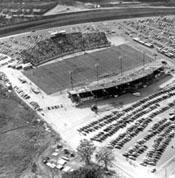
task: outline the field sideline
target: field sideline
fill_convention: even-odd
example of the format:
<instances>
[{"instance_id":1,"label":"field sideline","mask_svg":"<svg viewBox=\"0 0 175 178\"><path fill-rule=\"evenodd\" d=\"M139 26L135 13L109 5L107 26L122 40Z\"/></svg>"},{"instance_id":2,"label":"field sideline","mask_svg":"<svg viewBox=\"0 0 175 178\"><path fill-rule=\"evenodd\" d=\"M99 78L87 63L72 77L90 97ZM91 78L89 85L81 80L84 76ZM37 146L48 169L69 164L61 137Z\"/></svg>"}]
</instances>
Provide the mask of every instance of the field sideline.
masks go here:
<instances>
[{"instance_id":1,"label":"field sideline","mask_svg":"<svg viewBox=\"0 0 175 178\"><path fill-rule=\"evenodd\" d=\"M107 76L108 75L115 75L120 73L121 69L120 61L118 56L122 56L122 66L123 71L127 71L140 66L143 64L143 58L146 63L153 61L151 58L145 55L141 52L125 44L117 47L113 47L98 51L91 53L86 53L83 55L73 57L56 62L52 63L24 72L25 75L44 91L48 94L52 94L58 91L60 91L71 87L70 81L70 77L69 72L72 72L73 83L74 87L81 86L88 84L96 80L97 71L94 65L98 64L98 73L99 79Z\"/></svg>"}]
</instances>

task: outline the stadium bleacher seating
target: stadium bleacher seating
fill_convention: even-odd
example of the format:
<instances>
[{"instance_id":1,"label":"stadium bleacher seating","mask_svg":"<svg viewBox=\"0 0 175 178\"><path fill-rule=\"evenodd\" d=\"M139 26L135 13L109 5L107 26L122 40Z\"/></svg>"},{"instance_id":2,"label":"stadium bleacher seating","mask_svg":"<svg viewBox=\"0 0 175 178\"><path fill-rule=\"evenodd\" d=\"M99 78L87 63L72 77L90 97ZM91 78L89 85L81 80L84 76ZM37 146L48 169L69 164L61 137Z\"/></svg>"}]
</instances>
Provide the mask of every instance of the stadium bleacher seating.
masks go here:
<instances>
[{"instance_id":1,"label":"stadium bleacher seating","mask_svg":"<svg viewBox=\"0 0 175 178\"><path fill-rule=\"evenodd\" d=\"M33 46L24 50L21 52L21 56L23 60L24 64L29 62L36 66L40 64L50 60L56 57L59 57L81 51L88 50L105 47L110 46L110 44L107 39L105 33L101 32L85 33L77 32L73 32L75 33L63 34L65 33L56 34L55 36L51 36L51 38L47 38L43 40L39 41Z\"/></svg>"}]
</instances>

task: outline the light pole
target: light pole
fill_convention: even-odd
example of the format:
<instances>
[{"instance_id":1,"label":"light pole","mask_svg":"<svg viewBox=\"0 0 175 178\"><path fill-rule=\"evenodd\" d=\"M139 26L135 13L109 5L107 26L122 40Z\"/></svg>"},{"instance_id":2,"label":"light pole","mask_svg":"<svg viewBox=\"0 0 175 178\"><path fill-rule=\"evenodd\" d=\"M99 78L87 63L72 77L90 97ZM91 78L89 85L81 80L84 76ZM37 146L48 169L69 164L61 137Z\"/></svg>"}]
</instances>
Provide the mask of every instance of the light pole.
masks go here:
<instances>
[{"instance_id":1,"label":"light pole","mask_svg":"<svg viewBox=\"0 0 175 178\"><path fill-rule=\"evenodd\" d=\"M72 75L72 71L69 72L69 73L71 85L71 89L73 90L73 80Z\"/></svg>"},{"instance_id":2,"label":"light pole","mask_svg":"<svg viewBox=\"0 0 175 178\"><path fill-rule=\"evenodd\" d=\"M123 57L121 56L119 56L120 66L121 76L123 73L123 66L122 61L123 63L122 59L123 61Z\"/></svg>"},{"instance_id":3,"label":"light pole","mask_svg":"<svg viewBox=\"0 0 175 178\"><path fill-rule=\"evenodd\" d=\"M145 61L145 52L143 50L143 69L144 71Z\"/></svg>"},{"instance_id":4,"label":"light pole","mask_svg":"<svg viewBox=\"0 0 175 178\"><path fill-rule=\"evenodd\" d=\"M157 57L157 53L155 53L154 57L155 55L155 61Z\"/></svg>"},{"instance_id":5,"label":"light pole","mask_svg":"<svg viewBox=\"0 0 175 178\"><path fill-rule=\"evenodd\" d=\"M98 84L98 70L99 64L97 64L99 63L95 64L96 72L96 78Z\"/></svg>"},{"instance_id":6,"label":"light pole","mask_svg":"<svg viewBox=\"0 0 175 178\"><path fill-rule=\"evenodd\" d=\"M95 64L96 72L96 78L98 84L98 70L99 64L97 64L99 63ZM97 113L98 112L97 101L97 96L94 97L96 97L95 100L95 112Z\"/></svg>"}]
</instances>

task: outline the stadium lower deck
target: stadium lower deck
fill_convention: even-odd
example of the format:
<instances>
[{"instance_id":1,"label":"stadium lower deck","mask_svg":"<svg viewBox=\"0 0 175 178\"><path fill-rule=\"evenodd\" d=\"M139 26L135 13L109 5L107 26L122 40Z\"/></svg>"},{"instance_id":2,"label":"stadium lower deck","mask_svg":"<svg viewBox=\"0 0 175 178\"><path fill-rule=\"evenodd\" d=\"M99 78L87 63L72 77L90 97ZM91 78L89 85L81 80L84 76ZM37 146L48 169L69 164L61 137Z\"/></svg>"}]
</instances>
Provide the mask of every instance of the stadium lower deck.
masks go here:
<instances>
[{"instance_id":1,"label":"stadium lower deck","mask_svg":"<svg viewBox=\"0 0 175 178\"><path fill-rule=\"evenodd\" d=\"M107 146L114 151L116 158L114 165L115 169L123 170L122 177L138 178L142 177L159 178L174 176L175 131L175 118L174 114L175 102L175 76L173 71L159 80L148 86L137 90L141 96L134 96L130 93L114 98L89 102L82 106L77 108L68 97L67 91L71 88L69 72L72 71L72 76L75 86L84 85L96 80L96 72L95 63L99 65L99 79L106 79L121 72L119 56L123 56L123 75L128 71L137 71L138 67L143 67L143 61L146 68L151 63L160 64L162 57L158 55L156 60L153 55L155 51L137 44L127 38L125 44L104 49L99 49L96 51L88 51L66 58L62 57L55 61L44 64L28 71L22 71L10 68L5 65L1 65L1 69L7 76L18 95L32 108L31 102L36 102L43 111L36 111L54 130L58 132L67 143L75 149L81 139L86 138L92 140L96 146ZM163 60L168 62L164 67L168 70L174 68L173 61L166 58ZM30 96L30 99L25 99L17 90L15 85ZM79 28L95 28L95 25L99 27L99 23L95 24L89 24L83 25ZM98 110L97 114L92 112L90 108L97 101ZM113 36L108 34L108 38L112 44L112 39L116 37L115 35L122 35L117 30ZM112 30L116 28L118 21L110 22ZM63 30L71 31L73 27L63 27L58 30ZM105 29L107 25L101 24ZM19 78L25 80L24 84ZM12 60L9 57L7 60ZM78 29L76 26L74 28Z\"/></svg>"}]
</instances>

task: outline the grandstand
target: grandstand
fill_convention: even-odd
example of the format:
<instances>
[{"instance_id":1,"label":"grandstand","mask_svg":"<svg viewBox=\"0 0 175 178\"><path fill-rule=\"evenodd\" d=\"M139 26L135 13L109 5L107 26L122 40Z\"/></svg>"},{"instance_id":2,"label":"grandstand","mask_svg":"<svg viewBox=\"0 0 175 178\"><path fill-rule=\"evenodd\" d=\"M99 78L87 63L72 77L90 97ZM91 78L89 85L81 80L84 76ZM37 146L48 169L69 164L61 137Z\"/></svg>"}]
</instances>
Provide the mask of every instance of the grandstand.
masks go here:
<instances>
[{"instance_id":1,"label":"grandstand","mask_svg":"<svg viewBox=\"0 0 175 178\"><path fill-rule=\"evenodd\" d=\"M142 68L138 70L131 73L128 73L124 75L123 76L119 75L112 80L108 79L108 81L106 82L101 82L100 84L98 83L84 87L75 88L75 89L68 92L69 96L74 103L80 104L86 101L99 98L110 97L117 97L123 94L131 92L134 92L139 89L150 84L154 81L161 78L163 76L165 76L164 66L149 66L149 67L142 69Z\"/></svg>"},{"instance_id":2,"label":"grandstand","mask_svg":"<svg viewBox=\"0 0 175 178\"><path fill-rule=\"evenodd\" d=\"M109 47L110 45L104 32L98 32L86 33L77 32L73 33L68 33L70 34L63 33L59 33L55 34L50 37L36 43L35 45L24 50L20 53L24 63L28 63L29 62L36 66L56 58L82 51L89 50L106 47Z\"/></svg>"}]
</instances>

